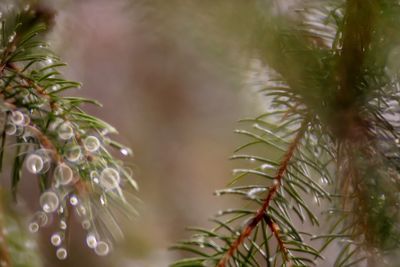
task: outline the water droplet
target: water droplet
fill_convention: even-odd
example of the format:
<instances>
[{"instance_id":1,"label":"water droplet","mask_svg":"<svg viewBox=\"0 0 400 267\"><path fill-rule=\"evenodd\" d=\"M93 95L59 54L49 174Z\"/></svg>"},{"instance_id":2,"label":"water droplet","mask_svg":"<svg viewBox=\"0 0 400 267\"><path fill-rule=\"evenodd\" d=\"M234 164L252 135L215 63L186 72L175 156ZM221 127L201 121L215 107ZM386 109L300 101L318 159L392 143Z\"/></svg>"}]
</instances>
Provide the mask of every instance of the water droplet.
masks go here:
<instances>
[{"instance_id":1,"label":"water droplet","mask_svg":"<svg viewBox=\"0 0 400 267\"><path fill-rule=\"evenodd\" d=\"M48 222L48 216L43 211L39 211L35 213L33 220L35 222L40 226L45 226Z\"/></svg>"},{"instance_id":2,"label":"water droplet","mask_svg":"<svg viewBox=\"0 0 400 267\"><path fill-rule=\"evenodd\" d=\"M265 163L261 165L261 169L265 170L268 169L274 169L274 166L270 164L266 163Z\"/></svg>"},{"instance_id":3,"label":"water droplet","mask_svg":"<svg viewBox=\"0 0 400 267\"><path fill-rule=\"evenodd\" d=\"M45 191L40 197L39 201L42 208L44 212L49 213L56 211L59 205L59 199L56 193L51 191Z\"/></svg>"},{"instance_id":4,"label":"water droplet","mask_svg":"<svg viewBox=\"0 0 400 267\"><path fill-rule=\"evenodd\" d=\"M251 162L255 162L257 160L255 158L251 158L249 159Z\"/></svg>"},{"instance_id":5,"label":"water droplet","mask_svg":"<svg viewBox=\"0 0 400 267\"><path fill-rule=\"evenodd\" d=\"M88 230L89 229L91 225L89 220L84 220L82 223L82 228L86 230Z\"/></svg>"},{"instance_id":6,"label":"water droplet","mask_svg":"<svg viewBox=\"0 0 400 267\"><path fill-rule=\"evenodd\" d=\"M30 154L27 158L25 162L25 165L27 169L30 173L36 174L40 172L43 168L44 164L42 157L36 154Z\"/></svg>"},{"instance_id":7,"label":"water droplet","mask_svg":"<svg viewBox=\"0 0 400 267\"><path fill-rule=\"evenodd\" d=\"M95 253L100 256L106 256L109 252L110 249L108 244L107 243L103 241L99 241L96 246L95 249Z\"/></svg>"},{"instance_id":8,"label":"water droplet","mask_svg":"<svg viewBox=\"0 0 400 267\"><path fill-rule=\"evenodd\" d=\"M51 58L47 58L46 61L47 64L49 65L53 64L53 59Z\"/></svg>"},{"instance_id":9,"label":"water droplet","mask_svg":"<svg viewBox=\"0 0 400 267\"><path fill-rule=\"evenodd\" d=\"M74 195L72 195L69 200L69 201L72 206L76 206L77 205L79 201L77 197Z\"/></svg>"},{"instance_id":10,"label":"water droplet","mask_svg":"<svg viewBox=\"0 0 400 267\"><path fill-rule=\"evenodd\" d=\"M97 240L95 236L95 235L90 233L90 234L87 235L86 239L86 243L88 247L93 249L96 248L97 244Z\"/></svg>"},{"instance_id":11,"label":"water droplet","mask_svg":"<svg viewBox=\"0 0 400 267\"><path fill-rule=\"evenodd\" d=\"M67 250L64 248L58 248L56 251L56 255L58 259L63 260L67 258Z\"/></svg>"},{"instance_id":12,"label":"water droplet","mask_svg":"<svg viewBox=\"0 0 400 267\"><path fill-rule=\"evenodd\" d=\"M63 140L67 140L71 139L74 135L74 131L73 128L69 122L65 122L59 126L58 129L58 134L59 138Z\"/></svg>"},{"instance_id":13,"label":"water droplet","mask_svg":"<svg viewBox=\"0 0 400 267\"><path fill-rule=\"evenodd\" d=\"M17 132L17 128L14 124L10 123L8 123L5 128L5 131L7 135L13 135Z\"/></svg>"},{"instance_id":14,"label":"water droplet","mask_svg":"<svg viewBox=\"0 0 400 267\"><path fill-rule=\"evenodd\" d=\"M105 206L106 204L106 200L104 196L102 196L104 195L100 196L100 201L101 205Z\"/></svg>"},{"instance_id":15,"label":"water droplet","mask_svg":"<svg viewBox=\"0 0 400 267\"><path fill-rule=\"evenodd\" d=\"M62 185L66 185L70 183L73 179L73 172L71 168L66 164L65 163L61 163L55 168L54 173L54 179Z\"/></svg>"},{"instance_id":16,"label":"water droplet","mask_svg":"<svg viewBox=\"0 0 400 267\"><path fill-rule=\"evenodd\" d=\"M114 189L115 188L119 186L120 178L119 172L113 168L105 168L101 173L99 181L101 186L108 190Z\"/></svg>"},{"instance_id":17,"label":"water droplet","mask_svg":"<svg viewBox=\"0 0 400 267\"><path fill-rule=\"evenodd\" d=\"M82 205L80 205L76 207L76 211L79 216L85 216L86 214L86 208Z\"/></svg>"},{"instance_id":18,"label":"water droplet","mask_svg":"<svg viewBox=\"0 0 400 267\"><path fill-rule=\"evenodd\" d=\"M67 223L63 220L61 220L60 223L60 229L65 230L67 227Z\"/></svg>"},{"instance_id":19,"label":"water droplet","mask_svg":"<svg viewBox=\"0 0 400 267\"><path fill-rule=\"evenodd\" d=\"M97 171L91 171L90 173L90 177L93 178L91 179L99 177L99 175Z\"/></svg>"},{"instance_id":20,"label":"water droplet","mask_svg":"<svg viewBox=\"0 0 400 267\"><path fill-rule=\"evenodd\" d=\"M78 146L74 146L70 148L67 151L65 157L66 155L67 160L71 162L75 162L79 160L81 156L81 148Z\"/></svg>"},{"instance_id":21,"label":"water droplet","mask_svg":"<svg viewBox=\"0 0 400 267\"><path fill-rule=\"evenodd\" d=\"M326 177L321 177L320 182L322 184L328 184L329 181L328 180Z\"/></svg>"},{"instance_id":22,"label":"water droplet","mask_svg":"<svg viewBox=\"0 0 400 267\"><path fill-rule=\"evenodd\" d=\"M21 126L25 124L25 118L24 114L20 111L12 111L11 113L10 120L16 125Z\"/></svg>"},{"instance_id":23,"label":"water droplet","mask_svg":"<svg viewBox=\"0 0 400 267\"><path fill-rule=\"evenodd\" d=\"M205 247L204 243L206 240L204 236L200 235L196 237L195 242L197 242L201 248L204 248Z\"/></svg>"},{"instance_id":24,"label":"water droplet","mask_svg":"<svg viewBox=\"0 0 400 267\"><path fill-rule=\"evenodd\" d=\"M55 246L59 246L62 242L62 238L60 234L58 233L56 233L52 235L50 241L51 239L51 244Z\"/></svg>"},{"instance_id":25,"label":"water droplet","mask_svg":"<svg viewBox=\"0 0 400 267\"><path fill-rule=\"evenodd\" d=\"M39 230L39 226L38 223L34 222L33 222L31 223L30 223L28 227L30 232L35 233Z\"/></svg>"},{"instance_id":26,"label":"water droplet","mask_svg":"<svg viewBox=\"0 0 400 267\"><path fill-rule=\"evenodd\" d=\"M16 34L14 31L9 37L8 39L9 43L12 43L14 40L16 36Z\"/></svg>"},{"instance_id":27,"label":"water droplet","mask_svg":"<svg viewBox=\"0 0 400 267\"><path fill-rule=\"evenodd\" d=\"M64 213L64 208L63 207L59 207L58 211L56 212L60 214Z\"/></svg>"},{"instance_id":28,"label":"water droplet","mask_svg":"<svg viewBox=\"0 0 400 267\"><path fill-rule=\"evenodd\" d=\"M258 193L266 191L266 188L254 188L252 189L247 192L247 196L252 199L254 199Z\"/></svg>"},{"instance_id":29,"label":"water droplet","mask_svg":"<svg viewBox=\"0 0 400 267\"><path fill-rule=\"evenodd\" d=\"M120 151L122 155L127 156L132 154L132 151L128 148L121 148Z\"/></svg>"},{"instance_id":30,"label":"water droplet","mask_svg":"<svg viewBox=\"0 0 400 267\"><path fill-rule=\"evenodd\" d=\"M90 136L86 137L83 143L84 146L86 150L90 152L94 152L98 150L100 146L100 142L98 138L94 136Z\"/></svg>"}]
</instances>

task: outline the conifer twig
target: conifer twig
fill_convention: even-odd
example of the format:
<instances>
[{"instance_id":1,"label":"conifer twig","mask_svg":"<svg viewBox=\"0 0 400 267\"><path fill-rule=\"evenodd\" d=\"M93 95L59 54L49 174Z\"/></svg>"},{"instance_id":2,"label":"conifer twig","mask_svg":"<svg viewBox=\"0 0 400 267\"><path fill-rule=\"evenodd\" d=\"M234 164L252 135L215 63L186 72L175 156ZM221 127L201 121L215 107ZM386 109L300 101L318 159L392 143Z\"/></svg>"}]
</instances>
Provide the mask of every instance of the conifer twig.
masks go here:
<instances>
[{"instance_id":1,"label":"conifer twig","mask_svg":"<svg viewBox=\"0 0 400 267\"><path fill-rule=\"evenodd\" d=\"M225 267L230 258L232 257L239 247L244 241L252 232L255 228L265 217L268 209L273 199L282 185L282 181L289 164L307 128L309 121L308 119L304 119L295 137L288 148L287 151L279 165L279 168L274 178L274 182L273 186L269 190L267 196L263 202L263 205L258 210L255 215L250 221L247 226L243 229L239 236L230 246L230 247L224 256L222 257L217 266L220 267ZM270 219L267 224L271 231L274 235L278 242L284 256L284 259L288 261L289 259L287 254L287 250L284 244L279 235L279 230L275 224Z\"/></svg>"}]
</instances>

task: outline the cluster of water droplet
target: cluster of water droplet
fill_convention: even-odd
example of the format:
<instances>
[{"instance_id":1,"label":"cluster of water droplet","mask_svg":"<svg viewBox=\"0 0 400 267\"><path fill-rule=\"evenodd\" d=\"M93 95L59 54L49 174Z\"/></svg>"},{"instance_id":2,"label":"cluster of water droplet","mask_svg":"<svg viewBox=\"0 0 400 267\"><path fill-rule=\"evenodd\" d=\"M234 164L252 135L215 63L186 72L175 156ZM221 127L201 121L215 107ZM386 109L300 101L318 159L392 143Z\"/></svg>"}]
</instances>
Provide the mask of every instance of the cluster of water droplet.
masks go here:
<instances>
[{"instance_id":1,"label":"cluster of water droplet","mask_svg":"<svg viewBox=\"0 0 400 267\"><path fill-rule=\"evenodd\" d=\"M94 224L93 217L93 211L88 209L91 205L85 202L94 201L84 193L82 197L73 192L79 192L75 187L80 181L85 180L90 184L100 197L95 197L101 207L107 206L107 196L108 192L116 191L120 192L121 176L120 167L114 164L110 166L101 156L102 143L96 135L86 135L80 130L79 135L79 142L77 135L78 131L72 123L57 119L49 126L49 131L55 133L58 141L64 143L62 152L40 148L27 154L24 164L27 171L33 174L47 174L50 178L50 187L42 193L39 199L41 210L34 215L29 225L29 230L34 233L49 223L55 214L59 222L57 231L50 238L51 244L56 247L56 256L60 259L66 259L68 254L65 239L68 218L72 213L80 220L82 228L87 231L86 243L97 255L104 256L108 254L111 248L108 241L101 238ZM8 124L13 130L6 133L14 135L17 127L26 125L27 117L21 112L17 111L11 113ZM126 156L130 150L122 148L121 153ZM89 174L82 178L81 170ZM99 156L98 162L92 162L95 157ZM61 157L55 157L56 153L60 153ZM91 157L90 162L87 157Z\"/></svg>"},{"instance_id":2,"label":"cluster of water droplet","mask_svg":"<svg viewBox=\"0 0 400 267\"><path fill-rule=\"evenodd\" d=\"M30 117L23 112L18 110L14 110L16 111L12 111L8 114L6 123L5 128L5 133L8 135L13 136L18 136L22 134L24 132L25 126L29 125L30 121Z\"/></svg>"}]
</instances>

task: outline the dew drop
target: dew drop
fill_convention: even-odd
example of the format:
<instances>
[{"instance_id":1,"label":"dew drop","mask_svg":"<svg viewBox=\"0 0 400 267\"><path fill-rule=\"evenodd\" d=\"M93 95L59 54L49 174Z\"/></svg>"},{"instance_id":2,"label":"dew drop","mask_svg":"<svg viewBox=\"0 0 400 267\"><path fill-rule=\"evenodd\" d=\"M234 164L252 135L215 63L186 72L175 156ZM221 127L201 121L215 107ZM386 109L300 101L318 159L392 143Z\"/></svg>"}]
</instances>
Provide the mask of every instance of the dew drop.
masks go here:
<instances>
[{"instance_id":1,"label":"dew drop","mask_svg":"<svg viewBox=\"0 0 400 267\"><path fill-rule=\"evenodd\" d=\"M83 143L84 146L86 150L90 152L94 152L98 150L100 146L100 142L98 138L94 136L90 136L86 137Z\"/></svg>"},{"instance_id":2,"label":"dew drop","mask_svg":"<svg viewBox=\"0 0 400 267\"><path fill-rule=\"evenodd\" d=\"M77 197L74 195L70 197L69 201L72 206L76 206L78 203L79 202Z\"/></svg>"},{"instance_id":3,"label":"dew drop","mask_svg":"<svg viewBox=\"0 0 400 267\"><path fill-rule=\"evenodd\" d=\"M56 211L59 205L59 199L56 193L55 193L51 191L46 191L48 192L44 192L40 197L39 201L42 208L44 212L49 213Z\"/></svg>"},{"instance_id":4,"label":"dew drop","mask_svg":"<svg viewBox=\"0 0 400 267\"><path fill-rule=\"evenodd\" d=\"M93 249L96 248L97 244L97 240L94 234L88 234L86 238L86 243L88 247Z\"/></svg>"},{"instance_id":5,"label":"dew drop","mask_svg":"<svg viewBox=\"0 0 400 267\"><path fill-rule=\"evenodd\" d=\"M74 135L74 131L73 128L69 122L65 122L59 126L58 129L58 134L59 138L63 140L67 140L71 139Z\"/></svg>"},{"instance_id":6,"label":"dew drop","mask_svg":"<svg viewBox=\"0 0 400 267\"><path fill-rule=\"evenodd\" d=\"M67 223L63 220L60 221L60 227L59 225L60 229L65 230L67 227Z\"/></svg>"},{"instance_id":7,"label":"dew drop","mask_svg":"<svg viewBox=\"0 0 400 267\"><path fill-rule=\"evenodd\" d=\"M30 154L27 158L25 162L25 165L27 169L30 173L36 174L40 172L43 168L44 167L44 163L43 158L36 154Z\"/></svg>"},{"instance_id":8,"label":"dew drop","mask_svg":"<svg viewBox=\"0 0 400 267\"><path fill-rule=\"evenodd\" d=\"M100 196L100 201L101 205L105 206L106 204L106 200L104 196Z\"/></svg>"},{"instance_id":9,"label":"dew drop","mask_svg":"<svg viewBox=\"0 0 400 267\"><path fill-rule=\"evenodd\" d=\"M328 179L325 177L321 177L320 181L322 185L323 184L328 184Z\"/></svg>"},{"instance_id":10,"label":"dew drop","mask_svg":"<svg viewBox=\"0 0 400 267\"><path fill-rule=\"evenodd\" d=\"M81 148L78 146L74 146L70 148L67 151L65 157L66 155L67 160L71 162L75 162L79 160L81 156Z\"/></svg>"},{"instance_id":11,"label":"dew drop","mask_svg":"<svg viewBox=\"0 0 400 267\"><path fill-rule=\"evenodd\" d=\"M66 185L70 183L73 179L73 172L71 168L66 164L65 163L61 163L55 168L54 173L54 179L62 185Z\"/></svg>"},{"instance_id":12,"label":"dew drop","mask_svg":"<svg viewBox=\"0 0 400 267\"><path fill-rule=\"evenodd\" d=\"M268 169L272 169L275 167L273 165L266 163L265 163L261 165L261 169L265 170Z\"/></svg>"},{"instance_id":13,"label":"dew drop","mask_svg":"<svg viewBox=\"0 0 400 267\"><path fill-rule=\"evenodd\" d=\"M5 128L5 131L7 135L13 135L17 132L17 128L14 124L10 123L8 123Z\"/></svg>"},{"instance_id":14,"label":"dew drop","mask_svg":"<svg viewBox=\"0 0 400 267\"><path fill-rule=\"evenodd\" d=\"M314 196L314 202L318 204L319 205L320 201L319 203L319 198L316 196Z\"/></svg>"},{"instance_id":15,"label":"dew drop","mask_svg":"<svg viewBox=\"0 0 400 267\"><path fill-rule=\"evenodd\" d=\"M103 241L99 241L96 246L95 249L95 253L100 256L106 256L109 252L110 249L108 244L107 243Z\"/></svg>"},{"instance_id":16,"label":"dew drop","mask_svg":"<svg viewBox=\"0 0 400 267\"><path fill-rule=\"evenodd\" d=\"M91 171L90 173L90 177L93 179L97 177L99 177L99 175L97 171Z\"/></svg>"},{"instance_id":17,"label":"dew drop","mask_svg":"<svg viewBox=\"0 0 400 267\"><path fill-rule=\"evenodd\" d=\"M59 207L58 211L56 211L60 214L64 213L64 208L63 207Z\"/></svg>"},{"instance_id":18,"label":"dew drop","mask_svg":"<svg viewBox=\"0 0 400 267\"><path fill-rule=\"evenodd\" d=\"M122 155L127 156L132 154L132 151L128 148L121 148L120 151Z\"/></svg>"},{"instance_id":19,"label":"dew drop","mask_svg":"<svg viewBox=\"0 0 400 267\"><path fill-rule=\"evenodd\" d=\"M254 188L252 189L247 192L247 196L252 199L256 198L256 196L258 193L266 191L266 188Z\"/></svg>"},{"instance_id":20,"label":"dew drop","mask_svg":"<svg viewBox=\"0 0 400 267\"><path fill-rule=\"evenodd\" d=\"M115 188L119 186L120 178L118 171L113 168L108 168L110 167L106 168L102 171L99 179L100 185L106 189L110 190Z\"/></svg>"},{"instance_id":21,"label":"dew drop","mask_svg":"<svg viewBox=\"0 0 400 267\"><path fill-rule=\"evenodd\" d=\"M28 227L30 232L32 233L36 233L39 229L39 227L38 223L34 222L30 223Z\"/></svg>"},{"instance_id":22,"label":"dew drop","mask_svg":"<svg viewBox=\"0 0 400 267\"><path fill-rule=\"evenodd\" d=\"M47 64L51 65L53 63L53 59L51 58L47 58L46 61Z\"/></svg>"},{"instance_id":23,"label":"dew drop","mask_svg":"<svg viewBox=\"0 0 400 267\"><path fill-rule=\"evenodd\" d=\"M58 246L62 243L62 239L60 234L58 233L56 233L52 235L50 240L52 245L54 246Z\"/></svg>"},{"instance_id":24,"label":"dew drop","mask_svg":"<svg viewBox=\"0 0 400 267\"><path fill-rule=\"evenodd\" d=\"M79 216L83 216L86 215L86 208L82 205L80 205L76 207L76 211Z\"/></svg>"},{"instance_id":25,"label":"dew drop","mask_svg":"<svg viewBox=\"0 0 400 267\"><path fill-rule=\"evenodd\" d=\"M9 43L12 43L14 40L16 36L16 34L14 31L9 37L8 39Z\"/></svg>"},{"instance_id":26,"label":"dew drop","mask_svg":"<svg viewBox=\"0 0 400 267\"><path fill-rule=\"evenodd\" d=\"M56 251L56 255L58 259L63 260L67 258L67 250L64 248L58 248Z\"/></svg>"},{"instance_id":27,"label":"dew drop","mask_svg":"<svg viewBox=\"0 0 400 267\"><path fill-rule=\"evenodd\" d=\"M48 222L48 217L45 212L41 211L39 211L35 213L33 217L32 223L35 223L39 225L37 226L45 226Z\"/></svg>"},{"instance_id":28,"label":"dew drop","mask_svg":"<svg viewBox=\"0 0 400 267\"><path fill-rule=\"evenodd\" d=\"M82 228L86 230L90 229L90 227L91 225L89 220L84 220L82 223Z\"/></svg>"},{"instance_id":29,"label":"dew drop","mask_svg":"<svg viewBox=\"0 0 400 267\"><path fill-rule=\"evenodd\" d=\"M13 111L12 113L11 111L11 115L10 118L12 122L16 125L20 126L25 124L25 117L23 113L19 111Z\"/></svg>"}]
</instances>

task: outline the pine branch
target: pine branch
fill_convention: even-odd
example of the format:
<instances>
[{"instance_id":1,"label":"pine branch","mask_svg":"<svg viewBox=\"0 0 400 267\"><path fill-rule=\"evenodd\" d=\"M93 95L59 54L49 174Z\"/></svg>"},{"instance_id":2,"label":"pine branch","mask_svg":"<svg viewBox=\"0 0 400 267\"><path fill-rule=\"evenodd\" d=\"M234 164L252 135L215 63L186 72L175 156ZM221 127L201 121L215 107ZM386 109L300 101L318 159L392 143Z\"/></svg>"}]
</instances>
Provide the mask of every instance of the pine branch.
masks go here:
<instances>
[{"instance_id":1,"label":"pine branch","mask_svg":"<svg viewBox=\"0 0 400 267\"><path fill-rule=\"evenodd\" d=\"M217 195L232 194L241 196L250 202L243 207L222 211L218 216L226 219L214 220L217 226L211 230L198 229L191 241L182 242L178 248L197 254L196 258L176 262L172 266L261 266L262 262L267 266L304 266L317 265L316 259L323 259L323 253L330 244L335 243L342 247L333 266L353 266L361 263L370 266L388 266L398 258L400 245L398 194L400 189L399 176L399 130L398 115L400 99L398 65L391 69L388 60L400 43L398 39L400 6L395 0L347 1L302 2L297 17L254 10L259 31L254 47L260 60L267 65L269 80L261 91L267 98L268 112L243 122L255 124L250 130L238 130L239 134L248 137L250 141L239 147L235 152L249 151L244 154L235 154L232 159L250 161L245 167L234 170L235 176L229 188L217 191ZM294 215L303 223L319 226L320 222L315 213L315 206L324 201L325 214L323 218L333 224L327 233L316 235L299 231ZM317 239L323 242L318 250L312 245ZM279 162L273 158L277 152L283 157Z\"/></svg>"},{"instance_id":2,"label":"pine branch","mask_svg":"<svg viewBox=\"0 0 400 267\"><path fill-rule=\"evenodd\" d=\"M275 236L279 244L280 248L285 256L285 261L289 261L287 254L288 254L287 249L284 244L279 235L279 228L266 214L267 210L270 205L273 198L274 198L281 186L284 175L287 170L289 162L292 158L294 152L297 148L301 138L302 138L306 129L308 123L308 119L305 119L292 142L289 147L279 166L279 168L273 182L274 184L269 190L266 198L262 206L241 233L234 243L233 242L228 251L218 264L219 267L224 267L226 263L233 255L238 248L243 242L253 231L258 224L264 219L267 221L267 224L271 231Z\"/></svg>"},{"instance_id":3,"label":"pine branch","mask_svg":"<svg viewBox=\"0 0 400 267\"><path fill-rule=\"evenodd\" d=\"M16 10L11 10L1 18L0 59L0 113L4 118L1 145L1 159L9 153L7 148L15 146L16 153L12 170L11 191L17 199L17 191L23 168L37 177L37 183L41 191L40 202L41 210L35 213L29 225L30 232L34 232L54 221L59 225L57 231L51 236L51 243L55 246L57 258L63 259L67 258L69 224L72 217L76 217L87 232L86 244L100 256L108 255L112 242L121 238L122 232L114 216L117 211L130 217L137 213L133 205L139 201L129 191L138 189L130 171L114 154L109 148L115 148L125 156L131 154L130 149L110 139L107 134L117 133L116 129L102 120L86 113L82 108L83 103L99 105L97 101L85 98L65 96L66 90L80 87L79 83L67 80L61 75L59 68L65 65L48 49L48 45L43 41L46 25L42 22L51 23L51 15L34 5L23 8L15 5ZM7 247L1 247L1 252L5 252Z\"/></svg>"}]
</instances>

